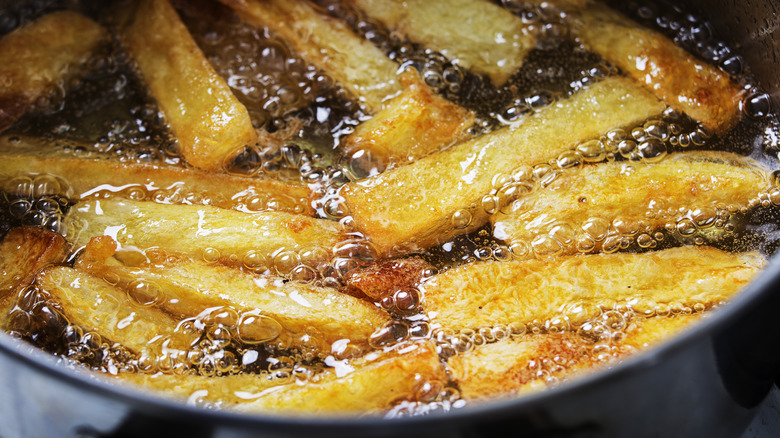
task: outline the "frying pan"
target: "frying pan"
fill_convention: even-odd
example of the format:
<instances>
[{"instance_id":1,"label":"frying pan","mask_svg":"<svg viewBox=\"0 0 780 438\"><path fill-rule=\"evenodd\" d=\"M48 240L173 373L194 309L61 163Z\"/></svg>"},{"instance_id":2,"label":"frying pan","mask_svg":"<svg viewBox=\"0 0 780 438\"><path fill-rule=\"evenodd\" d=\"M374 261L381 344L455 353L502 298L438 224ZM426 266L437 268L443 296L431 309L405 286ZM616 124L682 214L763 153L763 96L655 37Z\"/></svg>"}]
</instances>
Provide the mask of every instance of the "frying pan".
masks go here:
<instances>
[{"instance_id":1,"label":"frying pan","mask_svg":"<svg viewBox=\"0 0 780 438\"><path fill-rule=\"evenodd\" d=\"M780 258L774 257L767 268L739 296L694 328L660 346L630 358L619 366L543 392L512 400L503 400L420 417L395 419L369 418L289 418L273 416L250 416L224 411L210 411L164 400L142 392L115 386L80 369L73 369L45 353L0 332L0 437L128 437L132 436L245 437L341 437L347 436L462 437L542 436L549 437L686 436L739 437L755 415L760 404L775 383L780 364L780 326L776 318L780 311ZM709 20L716 35L737 50L777 109L780 102L780 35L779 5L773 0L692 0L684 2L688 9Z\"/></svg>"}]
</instances>

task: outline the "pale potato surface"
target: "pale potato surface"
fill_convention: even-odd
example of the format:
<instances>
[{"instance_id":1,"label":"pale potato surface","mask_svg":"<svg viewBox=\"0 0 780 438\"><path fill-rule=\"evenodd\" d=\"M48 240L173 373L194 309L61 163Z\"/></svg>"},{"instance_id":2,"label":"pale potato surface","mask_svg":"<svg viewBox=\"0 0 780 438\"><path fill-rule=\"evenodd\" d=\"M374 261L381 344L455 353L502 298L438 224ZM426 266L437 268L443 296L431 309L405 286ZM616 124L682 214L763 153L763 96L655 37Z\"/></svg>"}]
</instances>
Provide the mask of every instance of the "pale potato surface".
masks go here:
<instances>
[{"instance_id":1,"label":"pale potato surface","mask_svg":"<svg viewBox=\"0 0 780 438\"><path fill-rule=\"evenodd\" d=\"M368 16L380 20L391 30L430 49L438 51L455 63L490 77L494 85L502 85L522 64L526 55L535 46L537 38L536 31L504 8L485 0L350 0L349 2L363 10Z\"/></svg>"}]
</instances>

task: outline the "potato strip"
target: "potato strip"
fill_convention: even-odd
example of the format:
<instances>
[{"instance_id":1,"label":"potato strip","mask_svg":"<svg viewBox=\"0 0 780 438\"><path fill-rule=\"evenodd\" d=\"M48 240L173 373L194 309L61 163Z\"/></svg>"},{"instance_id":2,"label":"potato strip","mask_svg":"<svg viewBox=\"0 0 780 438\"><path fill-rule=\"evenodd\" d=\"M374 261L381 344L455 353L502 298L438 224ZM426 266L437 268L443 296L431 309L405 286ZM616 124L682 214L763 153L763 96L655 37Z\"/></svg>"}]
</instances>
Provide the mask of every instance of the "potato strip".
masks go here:
<instances>
[{"instance_id":1,"label":"potato strip","mask_svg":"<svg viewBox=\"0 0 780 438\"><path fill-rule=\"evenodd\" d=\"M313 264L330 260L333 247L342 237L341 225L335 222L282 212L246 213L209 206L159 204L152 202L121 200L95 200L81 202L71 207L65 219L67 237L75 249L84 246L93 237L104 235L112 236L120 245L120 249L130 250L155 248L165 253L182 255L197 259L203 259L241 265L252 265L258 260L274 262L274 257L281 259L296 259L305 252L310 253L309 262ZM282 263L273 266L278 271L286 270Z\"/></svg>"},{"instance_id":2,"label":"potato strip","mask_svg":"<svg viewBox=\"0 0 780 438\"><path fill-rule=\"evenodd\" d=\"M398 65L386 57L384 53L372 44L356 35L347 25L335 19L321 15L303 0L220 0L236 10L243 20L253 25L267 27L273 31L310 63L323 71L351 94L372 113L381 109L385 101L399 94L402 89L397 77Z\"/></svg>"},{"instance_id":3,"label":"potato strip","mask_svg":"<svg viewBox=\"0 0 780 438\"><path fill-rule=\"evenodd\" d=\"M240 375L219 377L119 374L118 379L161 391L177 398L186 398L192 402L219 403L220 407L242 412L277 412L289 415L349 415L371 413L381 413L400 400L415 401L419 399L418 391L427 383L440 385L446 382L446 375L433 344L429 342L403 345L390 353L370 353L364 357L351 361L338 362L334 366L312 376L306 384L278 382L263 375Z\"/></svg>"},{"instance_id":4,"label":"potato strip","mask_svg":"<svg viewBox=\"0 0 780 438\"><path fill-rule=\"evenodd\" d=\"M92 239L76 264L76 268L105 279L131 293L144 303L150 303L180 319L196 317L210 309L225 307L230 308L237 316L237 334L242 341L252 344L280 339L293 348L299 346L301 337L312 338L306 344L320 343L317 349L330 355L332 344L338 341L346 349L349 342L350 353L368 348L368 340L372 333L391 320L387 314L372 304L331 289L295 282L286 281L278 277L255 275L221 265L202 262L178 261L149 264L136 267L105 263L105 258L112 255L116 243Z\"/></svg>"},{"instance_id":5,"label":"potato strip","mask_svg":"<svg viewBox=\"0 0 780 438\"><path fill-rule=\"evenodd\" d=\"M584 9L581 15L582 22L575 34L587 48L614 64L676 110L685 113L711 130L717 132L725 131L737 122L740 112L740 102L743 92L740 87L715 67L697 59L669 39L657 32L643 27L608 7L594 2L591 6Z\"/></svg>"},{"instance_id":6,"label":"potato strip","mask_svg":"<svg viewBox=\"0 0 780 438\"><path fill-rule=\"evenodd\" d=\"M0 133L8 128L39 98L86 62L97 49L108 41L108 33L103 27L84 16L74 12L62 11L49 14L7 35L0 40Z\"/></svg>"},{"instance_id":7,"label":"potato strip","mask_svg":"<svg viewBox=\"0 0 780 438\"><path fill-rule=\"evenodd\" d=\"M64 262L67 254L65 241L60 235L44 229L24 226L11 229L0 243L0 329L7 330L15 330L8 322L13 320L10 314L16 299L17 292L31 283L35 274L46 266Z\"/></svg>"},{"instance_id":8,"label":"potato strip","mask_svg":"<svg viewBox=\"0 0 780 438\"><path fill-rule=\"evenodd\" d=\"M532 26L525 25L522 20L503 8L484 0L398 0L394 1L376 0L348 0L354 5L365 11L367 15L383 22L385 26L409 40L416 42L441 53L454 63L489 76L495 85L502 85L522 64L526 55L535 45L537 36Z\"/></svg>"},{"instance_id":9,"label":"potato strip","mask_svg":"<svg viewBox=\"0 0 780 438\"><path fill-rule=\"evenodd\" d=\"M598 137L610 129L634 125L661 114L665 106L643 88L624 78L607 78L566 99L559 101L538 111L517 126L505 128L459 144L411 163L364 180L347 184L341 192L358 229L370 239L379 253L386 256L416 251L478 228L488 221L488 213L482 207L482 198L494 188L494 176L509 175L517 168L545 162L574 147L581 142Z\"/></svg>"},{"instance_id":10,"label":"potato strip","mask_svg":"<svg viewBox=\"0 0 780 438\"><path fill-rule=\"evenodd\" d=\"M709 247L687 246L649 253L623 253L557 257L520 261L477 263L454 268L432 278L420 287L423 294L422 305L434 324L450 330L473 329L480 327L548 321L554 318L580 318L582 309L597 307L612 308L616 303L636 301L637 308L676 303L691 307L698 303L710 307L728 299L756 275L767 260L756 252L733 254Z\"/></svg>"},{"instance_id":11,"label":"potato strip","mask_svg":"<svg viewBox=\"0 0 780 438\"><path fill-rule=\"evenodd\" d=\"M701 314L636 319L625 330L625 335L612 343L612 350L605 357L599 358L599 354L593 351L593 343L574 332L551 334L527 335L482 346L449 359L448 366L461 391L461 395L465 400L483 399L494 397L523 395L548 388L550 384L544 381L551 378L558 381L571 379L605 367L641 349L649 348L666 340L701 318Z\"/></svg>"},{"instance_id":12,"label":"potato strip","mask_svg":"<svg viewBox=\"0 0 780 438\"><path fill-rule=\"evenodd\" d=\"M401 76L402 83L406 87L402 93L388 102L385 107L368 120L357 126L354 132L346 137L340 147L347 156L361 151L370 153L373 159L378 159L388 166L402 165L416 160L453 144L468 137L468 130L475 122L475 114L437 95L414 72L408 71Z\"/></svg>"},{"instance_id":13,"label":"potato strip","mask_svg":"<svg viewBox=\"0 0 780 438\"><path fill-rule=\"evenodd\" d=\"M167 0L141 0L130 23L123 31L123 42L134 60L151 93L162 110L171 129L177 138L181 154L187 162L195 167L210 171L221 171L224 167L224 162L246 146L256 143L257 135L247 110L232 93L226 82L213 69L191 36L175 10Z\"/></svg>"},{"instance_id":14,"label":"potato strip","mask_svg":"<svg viewBox=\"0 0 780 438\"><path fill-rule=\"evenodd\" d=\"M618 246L621 236L642 236L670 225L683 237L689 236L699 230L719 230L718 234L723 234L723 224L716 228L716 220L723 219L723 213L746 208L771 188L768 169L756 161L727 152L691 152L672 155L655 164L616 162L589 165L577 170L564 172L547 187L534 191L513 203L505 213L499 212L491 216L495 237L526 249L529 255L544 256L553 254L601 251L604 247L613 250Z\"/></svg>"},{"instance_id":15,"label":"potato strip","mask_svg":"<svg viewBox=\"0 0 780 438\"><path fill-rule=\"evenodd\" d=\"M160 310L135 304L129 299L125 291L117 288L104 280L68 267L54 267L44 270L36 279L35 284L44 294L47 301L52 303L66 319L68 323L79 327L86 332L93 332L113 342L118 343L136 353L142 352L151 346L150 341L174 332L178 321Z\"/></svg>"},{"instance_id":16,"label":"potato strip","mask_svg":"<svg viewBox=\"0 0 780 438\"><path fill-rule=\"evenodd\" d=\"M18 136L0 136L0 159L5 164L0 170L0 176L9 178L27 175L50 175L59 178L62 183L58 193L75 200L93 197L112 197L142 199L159 199L169 203L202 204L248 212L254 212L271 210L312 215L314 211L309 202L311 190L303 184L260 177L247 178L161 164L123 162L97 157L80 157L60 152L45 140Z\"/></svg>"}]
</instances>

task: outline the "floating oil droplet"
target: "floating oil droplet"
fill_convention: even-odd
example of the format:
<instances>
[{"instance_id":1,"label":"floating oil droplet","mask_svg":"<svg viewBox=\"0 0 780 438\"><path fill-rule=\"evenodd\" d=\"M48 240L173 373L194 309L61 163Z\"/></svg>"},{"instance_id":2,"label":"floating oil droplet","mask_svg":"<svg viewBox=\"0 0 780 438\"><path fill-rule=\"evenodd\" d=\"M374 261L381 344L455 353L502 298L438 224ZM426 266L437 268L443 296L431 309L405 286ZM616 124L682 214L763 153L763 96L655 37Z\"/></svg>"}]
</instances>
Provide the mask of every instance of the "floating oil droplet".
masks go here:
<instances>
[{"instance_id":1,"label":"floating oil droplet","mask_svg":"<svg viewBox=\"0 0 780 438\"><path fill-rule=\"evenodd\" d=\"M451 219L452 226L456 229L462 229L466 228L471 224L472 218L471 213L467 210L459 210L454 212Z\"/></svg>"},{"instance_id":2,"label":"floating oil droplet","mask_svg":"<svg viewBox=\"0 0 780 438\"><path fill-rule=\"evenodd\" d=\"M638 145L637 149L640 154L643 161L650 163L655 163L661 161L667 154L667 149L665 143L656 138L649 138Z\"/></svg>"},{"instance_id":3,"label":"floating oil droplet","mask_svg":"<svg viewBox=\"0 0 780 438\"><path fill-rule=\"evenodd\" d=\"M747 116L753 119L762 119L769 115L771 109L770 98L768 94L760 91L751 94L746 97L745 98L742 103L743 111Z\"/></svg>"}]
</instances>

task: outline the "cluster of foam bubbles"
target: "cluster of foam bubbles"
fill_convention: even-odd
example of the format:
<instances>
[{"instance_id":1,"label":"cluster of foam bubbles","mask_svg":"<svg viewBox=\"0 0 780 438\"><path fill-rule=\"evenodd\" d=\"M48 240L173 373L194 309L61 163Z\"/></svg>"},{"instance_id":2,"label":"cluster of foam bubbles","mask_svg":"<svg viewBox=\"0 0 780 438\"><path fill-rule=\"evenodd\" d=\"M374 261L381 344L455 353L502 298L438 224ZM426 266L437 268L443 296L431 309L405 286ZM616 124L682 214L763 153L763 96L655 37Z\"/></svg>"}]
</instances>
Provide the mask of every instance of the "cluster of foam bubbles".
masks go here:
<instances>
[{"instance_id":1,"label":"cluster of foam bubbles","mask_svg":"<svg viewBox=\"0 0 780 438\"><path fill-rule=\"evenodd\" d=\"M718 302L682 301L666 302L657 302L647 297L636 297L615 303L572 302L566 305L561 314L542 321L516 322L503 325L486 326L474 329L450 330L437 328L432 331L432 339L437 343L437 350L442 357L447 358L472 351L480 346L535 335L553 335L567 333L574 333L583 340L584 348L581 353L587 355L596 362L607 362L616 359L616 352L621 351L621 343L627 333L635 328L643 319L657 317L665 318L703 313L723 304ZM545 368L543 362L534 360L535 366L541 366L540 371ZM547 373L542 373L537 377L543 377Z\"/></svg>"},{"instance_id":2,"label":"cluster of foam bubbles","mask_svg":"<svg viewBox=\"0 0 780 438\"><path fill-rule=\"evenodd\" d=\"M283 116L301 108L310 103L315 96L321 95L332 86L331 80L301 59L293 54L284 42L270 35L266 29L228 20L209 21L194 19L190 19L186 22L202 50L216 70L226 81L236 95L247 108L255 127L276 130L281 129L285 124Z\"/></svg>"},{"instance_id":3,"label":"cluster of foam bubbles","mask_svg":"<svg viewBox=\"0 0 780 438\"><path fill-rule=\"evenodd\" d=\"M40 175L19 176L2 181L3 196L6 209L4 216L9 217L11 221L18 224L44 228L60 233L63 229L63 219L69 205L66 195L69 190L67 183L61 179L49 174L38 174Z\"/></svg>"}]
</instances>

